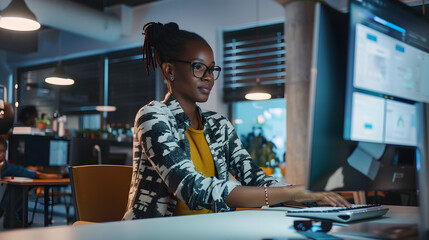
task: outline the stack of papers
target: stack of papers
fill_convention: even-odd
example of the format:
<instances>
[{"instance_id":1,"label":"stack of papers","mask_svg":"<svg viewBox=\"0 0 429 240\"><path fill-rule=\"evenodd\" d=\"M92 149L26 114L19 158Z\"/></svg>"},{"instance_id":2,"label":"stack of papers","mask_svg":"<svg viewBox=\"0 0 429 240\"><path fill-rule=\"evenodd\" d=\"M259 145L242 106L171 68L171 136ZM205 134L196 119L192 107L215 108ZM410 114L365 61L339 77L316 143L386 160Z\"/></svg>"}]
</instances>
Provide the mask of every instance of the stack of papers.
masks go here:
<instances>
[{"instance_id":1,"label":"stack of papers","mask_svg":"<svg viewBox=\"0 0 429 240\"><path fill-rule=\"evenodd\" d=\"M30 182L34 180L32 178L24 177L13 177L7 176L3 178L4 180L15 181L21 182L25 181L29 181Z\"/></svg>"}]
</instances>

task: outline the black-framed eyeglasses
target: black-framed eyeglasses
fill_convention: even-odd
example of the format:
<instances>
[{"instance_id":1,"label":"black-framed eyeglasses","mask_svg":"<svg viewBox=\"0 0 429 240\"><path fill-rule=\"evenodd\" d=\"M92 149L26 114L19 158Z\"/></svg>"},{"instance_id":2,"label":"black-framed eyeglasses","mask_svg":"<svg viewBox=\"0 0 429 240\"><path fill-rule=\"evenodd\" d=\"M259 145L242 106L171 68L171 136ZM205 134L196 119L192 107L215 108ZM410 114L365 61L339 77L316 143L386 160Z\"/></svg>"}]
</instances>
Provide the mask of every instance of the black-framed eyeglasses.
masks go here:
<instances>
[{"instance_id":1,"label":"black-framed eyeglasses","mask_svg":"<svg viewBox=\"0 0 429 240\"><path fill-rule=\"evenodd\" d=\"M206 75L207 71L209 74L213 74L213 79L216 80L217 80L219 76L221 71L221 67L217 66L209 67L203 63L199 62L193 62L175 59L171 59L170 62L176 62L187 63L191 65L193 72L193 76L198 78L202 78Z\"/></svg>"}]
</instances>

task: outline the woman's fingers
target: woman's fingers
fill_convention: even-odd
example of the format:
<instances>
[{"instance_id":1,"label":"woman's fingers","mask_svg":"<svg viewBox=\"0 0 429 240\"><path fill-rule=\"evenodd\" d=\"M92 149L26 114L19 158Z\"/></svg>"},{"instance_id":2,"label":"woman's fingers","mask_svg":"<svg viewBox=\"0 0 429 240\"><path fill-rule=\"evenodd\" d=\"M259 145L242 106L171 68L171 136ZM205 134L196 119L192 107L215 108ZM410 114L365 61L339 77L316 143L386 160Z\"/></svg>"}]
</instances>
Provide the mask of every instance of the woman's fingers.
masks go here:
<instances>
[{"instance_id":1,"label":"woman's fingers","mask_svg":"<svg viewBox=\"0 0 429 240\"><path fill-rule=\"evenodd\" d=\"M341 207L349 207L352 205L340 195L334 192L315 192L311 193L307 192L307 191L304 186L294 186L294 190L295 190L294 194L295 196L293 200L303 202L312 202L321 203L321 205L327 205Z\"/></svg>"},{"instance_id":2,"label":"woman's fingers","mask_svg":"<svg viewBox=\"0 0 429 240\"><path fill-rule=\"evenodd\" d=\"M343 207L349 207L352 205L347 201L340 195L336 193L332 192L325 192L323 193L317 193L315 194L320 194L319 196L319 200L326 203L327 204L332 206Z\"/></svg>"}]
</instances>

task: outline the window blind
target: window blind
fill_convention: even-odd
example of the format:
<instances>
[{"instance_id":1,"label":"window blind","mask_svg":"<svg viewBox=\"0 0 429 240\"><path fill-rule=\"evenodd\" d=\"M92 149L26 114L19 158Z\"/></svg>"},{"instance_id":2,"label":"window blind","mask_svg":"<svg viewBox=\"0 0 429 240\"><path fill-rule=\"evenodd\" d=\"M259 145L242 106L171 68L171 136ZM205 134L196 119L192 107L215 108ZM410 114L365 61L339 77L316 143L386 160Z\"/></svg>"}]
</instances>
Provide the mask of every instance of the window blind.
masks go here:
<instances>
[{"instance_id":1,"label":"window blind","mask_svg":"<svg viewBox=\"0 0 429 240\"><path fill-rule=\"evenodd\" d=\"M224 101L229 102L245 100L244 95L257 85L257 79L259 79L260 87L271 94L273 98L280 98L284 97L285 76L286 76L285 65L286 57L285 59L284 23L275 24L231 31L223 31L223 38L224 45L223 52L223 89Z\"/></svg>"},{"instance_id":2,"label":"window blind","mask_svg":"<svg viewBox=\"0 0 429 240\"><path fill-rule=\"evenodd\" d=\"M107 123L112 124L120 123L133 125L134 123L135 116L139 109L151 101L155 99L155 84L155 74L151 71L150 77L147 74L142 57L141 48L124 51L119 55L109 56L109 72L108 101L109 105L117 106L117 110L108 114Z\"/></svg>"}]
</instances>

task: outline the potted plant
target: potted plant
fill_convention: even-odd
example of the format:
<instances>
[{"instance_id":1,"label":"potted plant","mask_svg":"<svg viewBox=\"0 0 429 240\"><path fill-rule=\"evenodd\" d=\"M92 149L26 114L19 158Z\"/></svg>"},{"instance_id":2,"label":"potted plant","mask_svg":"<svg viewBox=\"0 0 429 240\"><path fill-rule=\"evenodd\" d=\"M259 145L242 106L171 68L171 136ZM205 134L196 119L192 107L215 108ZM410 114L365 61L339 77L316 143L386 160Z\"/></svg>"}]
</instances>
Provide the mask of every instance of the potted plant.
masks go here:
<instances>
[{"instance_id":1,"label":"potted plant","mask_svg":"<svg viewBox=\"0 0 429 240\"><path fill-rule=\"evenodd\" d=\"M243 136L243 144L248 152L252 158L261 169L264 170L267 175L273 174L274 168L279 161L274 150L276 146L273 142L269 141L264 137L262 132L258 133L250 132L247 136Z\"/></svg>"},{"instance_id":2,"label":"potted plant","mask_svg":"<svg viewBox=\"0 0 429 240\"><path fill-rule=\"evenodd\" d=\"M42 114L42 117L41 118L37 118L35 119L37 126L40 130L46 130L47 126L51 124L50 116L46 114Z\"/></svg>"}]
</instances>

